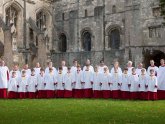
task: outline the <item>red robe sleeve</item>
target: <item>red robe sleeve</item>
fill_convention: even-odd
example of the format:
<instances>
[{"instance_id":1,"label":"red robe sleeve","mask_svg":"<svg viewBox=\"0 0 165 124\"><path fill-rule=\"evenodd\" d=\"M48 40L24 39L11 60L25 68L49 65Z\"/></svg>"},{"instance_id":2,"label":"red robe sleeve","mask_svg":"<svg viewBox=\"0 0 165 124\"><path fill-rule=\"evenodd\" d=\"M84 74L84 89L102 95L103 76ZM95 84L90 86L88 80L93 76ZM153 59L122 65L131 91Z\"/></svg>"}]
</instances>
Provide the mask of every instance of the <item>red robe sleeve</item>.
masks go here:
<instances>
[{"instance_id":1,"label":"red robe sleeve","mask_svg":"<svg viewBox=\"0 0 165 124\"><path fill-rule=\"evenodd\" d=\"M9 82L9 71L7 71L7 79Z\"/></svg>"}]
</instances>

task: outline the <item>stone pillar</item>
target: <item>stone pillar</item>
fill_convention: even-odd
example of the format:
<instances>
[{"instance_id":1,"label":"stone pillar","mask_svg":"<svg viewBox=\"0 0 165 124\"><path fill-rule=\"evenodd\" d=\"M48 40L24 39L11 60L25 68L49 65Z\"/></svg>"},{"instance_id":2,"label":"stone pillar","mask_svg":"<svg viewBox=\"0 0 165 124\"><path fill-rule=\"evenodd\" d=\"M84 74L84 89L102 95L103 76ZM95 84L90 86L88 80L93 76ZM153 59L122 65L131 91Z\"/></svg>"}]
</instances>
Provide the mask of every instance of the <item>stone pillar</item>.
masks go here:
<instances>
[{"instance_id":1,"label":"stone pillar","mask_svg":"<svg viewBox=\"0 0 165 124\"><path fill-rule=\"evenodd\" d=\"M44 40L44 36L42 33L38 35L38 59L37 59L39 63L40 61L40 63L42 67L46 67L47 58L46 45L46 41Z\"/></svg>"},{"instance_id":2,"label":"stone pillar","mask_svg":"<svg viewBox=\"0 0 165 124\"><path fill-rule=\"evenodd\" d=\"M4 59L6 64L10 69L12 67L13 63L13 59L12 44L12 40L11 31L9 30L4 30Z\"/></svg>"}]
</instances>

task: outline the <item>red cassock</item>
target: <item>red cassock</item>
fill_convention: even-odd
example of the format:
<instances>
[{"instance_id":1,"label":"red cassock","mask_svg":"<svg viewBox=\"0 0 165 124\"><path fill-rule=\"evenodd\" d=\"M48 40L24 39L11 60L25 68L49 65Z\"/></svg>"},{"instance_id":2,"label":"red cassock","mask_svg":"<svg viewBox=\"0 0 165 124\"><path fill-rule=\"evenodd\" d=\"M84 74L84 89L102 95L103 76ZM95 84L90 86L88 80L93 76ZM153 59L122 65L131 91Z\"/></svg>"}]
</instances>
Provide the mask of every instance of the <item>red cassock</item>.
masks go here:
<instances>
[{"instance_id":1,"label":"red cassock","mask_svg":"<svg viewBox=\"0 0 165 124\"><path fill-rule=\"evenodd\" d=\"M112 98L115 99L120 99L121 97L120 98L121 94L120 96L120 90L116 90L112 91Z\"/></svg>"},{"instance_id":2,"label":"red cassock","mask_svg":"<svg viewBox=\"0 0 165 124\"><path fill-rule=\"evenodd\" d=\"M128 99L126 100L130 99L130 92L128 91L121 91L121 99Z\"/></svg>"},{"instance_id":3,"label":"red cassock","mask_svg":"<svg viewBox=\"0 0 165 124\"><path fill-rule=\"evenodd\" d=\"M151 100L157 100L157 92L150 92L149 90L148 95L148 99Z\"/></svg>"},{"instance_id":4,"label":"red cassock","mask_svg":"<svg viewBox=\"0 0 165 124\"><path fill-rule=\"evenodd\" d=\"M7 89L0 89L0 98L7 98Z\"/></svg>"},{"instance_id":5,"label":"red cassock","mask_svg":"<svg viewBox=\"0 0 165 124\"><path fill-rule=\"evenodd\" d=\"M9 80L9 71L8 67L4 66L0 66L1 70L0 68L0 98L7 98L7 84Z\"/></svg>"},{"instance_id":6,"label":"red cassock","mask_svg":"<svg viewBox=\"0 0 165 124\"><path fill-rule=\"evenodd\" d=\"M46 94L47 98L54 98L54 94L55 95L53 90L46 90Z\"/></svg>"},{"instance_id":7,"label":"red cassock","mask_svg":"<svg viewBox=\"0 0 165 124\"><path fill-rule=\"evenodd\" d=\"M158 99L161 100L165 100L165 90L158 90L157 95ZM165 86L165 83L164 84Z\"/></svg>"},{"instance_id":8,"label":"red cassock","mask_svg":"<svg viewBox=\"0 0 165 124\"><path fill-rule=\"evenodd\" d=\"M75 89L74 96L73 94L74 98L84 98L84 93L83 89Z\"/></svg>"},{"instance_id":9,"label":"red cassock","mask_svg":"<svg viewBox=\"0 0 165 124\"><path fill-rule=\"evenodd\" d=\"M56 94L57 98L64 98L64 90L57 90Z\"/></svg>"},{"instance_id":10,"label":"red cassock","mask_svg":"<svg viewBox=\"0 0 165 124\"><path fill-rule=\"evenodd\" d=\"M9 91L11 92L8 92L8 98L10 99L14 99L18 98L18 93L13 91Z\"/></svg>"},{"instance_id":11,"label":"red cassock","mask_svg":"<svg viewBox=\"0 0 165 124\"><path fill-rule=\"evenodd\" d=\"M28 93L24 92L19 92L19 97L20 99L24 99L28 98Z\"/></svg>"},{"instance_id":12,"label":"red cassock","mask_svg":"<svg viewBox=\"0 0 165 124\"><path fill-rule=\"evenodd\" d=\"M29 99L33 99L36 98L36 93L34 92L28 92L28 97Z\"/></svg>"},{"instance_id":13,"label":"red cassock","mask_svg":"<svg viewBox=\"0 0 165 124\"><path fill-rule=\"evenodd\" d=\"M84 89L84 98L92 98L93 95L92 88L88 89Z\"/></svg>"},{"instance_id":14,"label":"red cassock","mask_svg":"<svg viewBox=\"0 0 165 124\"><path fill-rule=\"evenodd\" d=\"M148 100L148 92L141 92L143 91L139 92L139 99L142 100Z\"/></svg>"},{"instance_id":15,"label":"red cassock","mask_svg":"<svg viewBox=\"0 0 165 124\"><path fill-rule=\"evenodd\" d=\"M38 97L39 99L44 98L46 98L47 94L48 93L44 90L39 90L38 93Z\"/></svg>"},{"instance_id":16,"label":"red cassock","mask_svg":"<svg viewBox=\"0 0 165 124\"><path fill-rule=\"evenodd\" d=\"M102 98L106 99L110 98L110 90L102 90Z\"/></svg>"},{"instance_id":17,"label":"red cassock","mask_svg":"<svg viewBox=\"0 0 165 124\"><path fill-rule=\"evenodd\" d=\"M93 98L102 98L102 92L99 90L94 90L93 93Z\"/></svg>"},{"instance_id":18,"label":"red cassock","mask_svg":"<svg viewBox=\"0 0 165 124\"><path fill-rule=\"evenodd\" d=\"M64 90L64 98L72 98L72 91L68 90Z\"/></svg>"}]
</instances>

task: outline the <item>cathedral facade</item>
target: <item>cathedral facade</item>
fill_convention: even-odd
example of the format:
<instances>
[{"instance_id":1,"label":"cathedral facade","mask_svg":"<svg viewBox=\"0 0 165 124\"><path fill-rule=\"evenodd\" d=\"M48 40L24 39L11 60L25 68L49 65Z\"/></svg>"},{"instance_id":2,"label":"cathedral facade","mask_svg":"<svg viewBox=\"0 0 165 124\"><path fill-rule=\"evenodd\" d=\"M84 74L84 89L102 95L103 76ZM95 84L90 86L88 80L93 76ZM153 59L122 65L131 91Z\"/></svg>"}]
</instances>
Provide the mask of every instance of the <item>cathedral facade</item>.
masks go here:
<instances>
[{"instance_id":1,"label":"cathedral facade","mask_svg":"<svg viewBox=\"0 0 165 124\"><path fill-rule=\"evenodd\" d=\"M150 59L154 59L158 66L160 58L165 58L165 29L163 24L164 20L161 16L159 4L159 0L56 0L52 1L48 0L28 0L25 2L21 0L4 0L0 2L1 21L0 44L1 51L1 55L9 59L11 55L13 58L13 62L24 63L28 63L32 66L37 61L41 62L42 66L47 60L51 59L57 67L59 65L60 61L64 59L68 65L72 64L73 59L77 59L83 66L85 59L90 59L95 66L102 58L108 66L112 66L113 61L118 60L123 68L128 60L133 60L135 66L142 61L147 68ZM4 33L9 28L5 28L9 26L10 32ZM10 54L5 55L7 50L10 50Z\"/></svg>"}]
</instances>

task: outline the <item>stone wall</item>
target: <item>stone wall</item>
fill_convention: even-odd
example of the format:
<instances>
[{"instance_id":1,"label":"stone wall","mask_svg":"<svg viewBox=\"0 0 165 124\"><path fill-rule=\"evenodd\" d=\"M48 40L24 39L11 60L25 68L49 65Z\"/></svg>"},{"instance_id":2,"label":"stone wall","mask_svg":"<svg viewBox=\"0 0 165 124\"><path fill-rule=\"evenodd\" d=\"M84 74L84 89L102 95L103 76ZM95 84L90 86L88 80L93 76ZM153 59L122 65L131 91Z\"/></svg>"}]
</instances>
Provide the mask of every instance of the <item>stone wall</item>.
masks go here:
<instances>
[{"instance_id":1,"label":"stone wall","mask_svg":"<svg viewBox=\"0 0 165 124\"><path fill-rule=\"evenodd\" d=\"M53 60L55 60L62 54L67 54L67 57L63 56L63 58L67 60L68 56L70 56L71 52L80 52L76 54L83 53L82 42L82 34L83 30L88 30L92 35L92 47L91 51L108 51L109 58L108 62L113 60L115 58L112 51L123 51L123 57L124 61L121 61L121 64L124 65L126 61L131 59L134 63L135 67L139 62L144 62L147 68L148 64L145 61L145 54L146 50L151 51L151 58L153 58L152 52L160 48L159 51L165 53L164 49L165 47L165 35L162 35L165 33L165 29L162 23L164 21L160 15L155 16L155 10L159 8L159 0L152 0L148 1L144 0L72 0L68 1L64 0L59 0L54 3L55 12L54 14L55 18L53 22L55 26L54 34L55 38L53 43L55 52L53 55ZM120 32L120 47L118 50L114 50L108 47L109 37L109 32L116 27ZM58 45L59 41L58 37L61 33L65 33L67 37L67 53L59 53ZM98 62L100 60L94 59ZM109 67L112 64L108 64ZM108 58L106 55L105 58ZM95 57L97 58L97 54Z\"/></svg>"}]
</instances>

